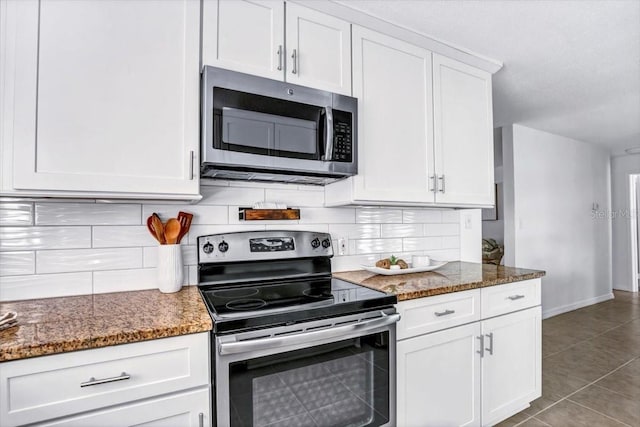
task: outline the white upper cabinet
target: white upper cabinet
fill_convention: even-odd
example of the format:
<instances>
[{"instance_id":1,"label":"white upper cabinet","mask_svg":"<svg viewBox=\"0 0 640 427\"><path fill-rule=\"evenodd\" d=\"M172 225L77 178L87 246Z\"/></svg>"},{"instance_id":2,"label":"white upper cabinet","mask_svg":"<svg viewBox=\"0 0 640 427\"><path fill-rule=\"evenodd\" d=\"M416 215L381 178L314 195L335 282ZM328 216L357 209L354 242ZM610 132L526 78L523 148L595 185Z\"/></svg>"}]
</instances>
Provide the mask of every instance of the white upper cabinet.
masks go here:
<instances>
[{"instance_id":1,"label":"white upper cabinet","mask_svg":"<svg viewBox=\"0 0 640 427\"><path fill-rule=\"evenodd\" d=\"M274 79L282 79L285 65L284 36L285 21L284 2L280 0L205 0L203 4L203 64L214 66Z\"/></svg>"},{"instance_id":2,"label":"white upper cabinet","mask_svg":"<svg viewBox=\"0 0 640 427\"><path fill-rule=\"evenodd\" d=\"M493 206L494 200L491 74L454 60L446 58L403 41L353 25L353 93L358 99L358 176L325 186L326 205L333 206L356 204L440 206L462 207Z\"/></svg>"},{"instance_id":3,"label":"white upper cabinet","mask_svg":"<svg viewBox=\"0 0 640 427\"><path fill-rule=\"evenodd\" d=\"M329 91L351 95L351 44L350 23L299 5L273 0L205 0L203 6L203 64L237 71Z\"/></svg>"},{"instance_id":4,"label":"white upper cabinet","mask_svg":"<svg viewBox=\"0 0 640 427\"><path fill-rule=\"evenodd\" d=\"M434 53L433 60L434 111L435 170L438 175L438 189L435 202L449 204L465 204L492 205L494 200L493 132L491 74L486 72Z\"/></svg>"},{"instance_id":5,"label":"white upper cabinet","mask_svg":"<svg viewBox=\"0 0 640 427\"><path fill-rule=\"evenodd\" d=\"M353 91L358 100L358 174L353 180L354 199L393 202L423 202L434 195L429 192L428 183L433 162L431 92L431 52L401 41L361 27L353 26Z\"/></svg>"},{"instance_id":6,"label":"white upper cabinet","mask_svg":"<svg viewBox=\"0 0 640 427\"><path fill-rule=\"evenodd\" d=\"M351 95L351 25L347 22L292 3L286 3L286 32L287 66L286 81L300 85L318 88L342 94Z\"/></svg>"},{"instance_id":7,"label":"white upper cabinet","mask_svg":"<svg viewBox=\"0 0 640 427\"><path fill-rule=\"evenodd\" d=\"M70 1L26 1L4 0L1 5L9 25L3 29L2 46L3 95L2 104L3 193L52 194L101 196L117 195L122 196L190 199L199 198L198 166L199 138L199 3L188 0L106 0L86 2Z\"/></svg>"}]
</instances>

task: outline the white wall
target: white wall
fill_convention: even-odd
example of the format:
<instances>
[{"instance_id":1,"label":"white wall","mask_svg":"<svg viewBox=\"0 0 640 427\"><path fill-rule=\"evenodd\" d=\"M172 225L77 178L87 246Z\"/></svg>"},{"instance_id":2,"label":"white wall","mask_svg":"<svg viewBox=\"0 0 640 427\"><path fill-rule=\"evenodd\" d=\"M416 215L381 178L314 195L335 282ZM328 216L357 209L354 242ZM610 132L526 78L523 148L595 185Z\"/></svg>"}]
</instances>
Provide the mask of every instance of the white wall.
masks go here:
<instances>
[{"instance_id":1,"label":"white wall","mask_svg":"<svg viewBox=\"0 0 640 427\"><path fill-rule=\"evenodd\" d=\"M218 185L202 187L203 201L193 205L138 203L133 202L113 204L97 203L91 200L58 202L47 200L0 199L0 300L10 300L155 288L156 243L146 230L145 219L155 211L165 220L182 210L195 213L191 232L183 240L183 259L185 266L185 284L197 284L196 238L200 235L245 230L297 229L330 232L334 240L343 237L348 238L348 253L344 256L335 256L332 261L334 271L357 269L363 264L371 265L377 260L392 254L410 259L411 254L428 254L435 259L458 260L461 256L461 239L464 243L465 260L478 260L480 219L479 211L470 211L471 227L460 236L461 211L442 209L363 208L324 208L324 192L322 187L217 181ZM255 201L284 201L301 209L301 219L297 221L261 221L239 222L237 206L251 206ZM478 249L473 250L473 240Z\"/></svg>"},{"instance_id":2,"label":"white wall","mask_svg":"<svg viewBox=\"0 0 640 427\"><path fill-rule=\"evenodd\" d=\"M607 299L612 298L611 265L611 225L609 220L595 217L591 207L595 201L601 210L610 210L610 164L608 152L593 145L518 125L503 129L503 144L505 193L506 214L510 217L505 218L505 240L508 244L505 264L547 270L547 276L543 279L542 298L543 315L547 317Z\"/></svg>"},{"instance_id":3,"label":"white wall","mask_svg":"<svg viewBox=\"0 0 640 427\"><path fill-rule=\"evenodd\" d=\"M631 234L630 223L634 209L629 205L629 174L640 174L640 155L627 155L618 157L611 157L612 204L610 214L613 232L612 236L613 246L612 258L613 262L613 288L627 290L632 290L632 280L631 275L632 263L630 250L631 246Z\"/></svg>"}]
</instances>

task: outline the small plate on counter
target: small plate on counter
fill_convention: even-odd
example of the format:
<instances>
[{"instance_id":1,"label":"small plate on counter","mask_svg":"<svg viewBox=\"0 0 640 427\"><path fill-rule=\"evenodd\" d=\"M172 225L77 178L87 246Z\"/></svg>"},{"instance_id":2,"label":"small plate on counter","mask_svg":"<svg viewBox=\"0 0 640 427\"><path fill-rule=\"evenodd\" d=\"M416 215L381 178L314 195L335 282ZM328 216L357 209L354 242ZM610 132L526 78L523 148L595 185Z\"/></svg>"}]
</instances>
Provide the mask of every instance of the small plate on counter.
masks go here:
<instances>
[{"instance_id":1,"label":"small plate on counter","mask_svg":"<svg viewBox=\"0 0 640 427\"><path fill-rule=\"evenodd\" d=\"M404 269L388 269L371 266L362 265L362 268L370 272L382 275L398 275L405 274L426 272L434 270L443 266L448 263L445 261L441 261L431 260L431 264L428 266L414 267L416 268L411 267Z\"/></svg>"}]
</instances>

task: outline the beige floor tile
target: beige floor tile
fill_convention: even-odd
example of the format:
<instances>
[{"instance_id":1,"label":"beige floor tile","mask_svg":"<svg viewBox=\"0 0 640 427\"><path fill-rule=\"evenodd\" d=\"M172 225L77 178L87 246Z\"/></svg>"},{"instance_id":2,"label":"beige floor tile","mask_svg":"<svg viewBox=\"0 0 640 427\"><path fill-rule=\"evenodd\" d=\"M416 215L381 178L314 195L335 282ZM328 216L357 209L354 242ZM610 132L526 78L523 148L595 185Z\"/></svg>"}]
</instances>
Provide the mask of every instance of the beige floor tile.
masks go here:
<instances>
[{"instance_id":1,"label":"beige floor tile","mask_svg":"<svg viewBox=\"0 0 640 427\"><path fill-rule=\"evenodd\" d=\"M549 427L549 424L545 423L540 420L539 420L534 417L532 417L523 423L518 426L521 427Z\"/></svg>"},{"instance_id":2,"label":"beige floor tile","mask_svg":"<svg viewBox=\"0 0 640 427\"><path fill-rule=\"evenodd\" d=\"M636 400L615 392L593 385L571 396L569 400L594 410L615 419L634 426L640 425L640 402Z\"/></svg>"},{"instance_id":3,"label":"beige floor tile","mask_svg":"<svg viewBox=\"0 0 640 427\"><path fill-rule=\"evenodd\" d=\"M581 340L574 338L558 335L542 335L542 356L543 358L567 349L568 348L582 341Z\"/></svg>"},{"instance_id":4,"label":"beige floor tile","mask_svg":"<svg viewBox=\"0 0 640 427\"><path fill-rule=\"evenodd\" d=\"M604 320L614 322L621 322L623 323L631 320L640 318L640 305L614 301L610 303L607 303L590 313L594 319Z\"/></svg>"},{"instance_id":5,"label":"beige floor tile","mask_svg":"<svg viewBox=\"0 0 640 427\"><path fill-rule=\"evenodd\" d=\"M617 331L617 328L611 331L595 337L590 341L596 349L600 349L606 351L613 351L624 354L632 358L636 357L640 357L640 335L637 336L626 333L623 330Z\"/></svg>"},{"instance_id":6,"label":"beige floor tile","mask_svg":"<svg viewBox=\"0 0 640 427\"><path fill-rule=\"evenodd\" d=\"M530 415L534 415L585 386L590 382L581 379L568 376L564 376L546 372L543 367L542 384L542 396L532 402L530 407L522 411Z\"/></svg>"},{"instance_id":7,"label":"beige floor tile","mask_svg":"<svg viewBox=\"0 0 640 427\"><path fill-rule=\"evenodd\" d=\"M517 425L523 422L529 418L531 417L523 412L521 412L495 425L494 427L512 427Z\"/></svg>"},{"instance_id":8,"label":"beige floor tile","mask_svg":"<svg viewBox=\"0 0 640 427\"><path fill-rule=\"evenodd\" d=\"M638 410L640 413L640 359L636 359L634 362L607 376L595 384L597 385L624 395L631 399L635 399L638 403Z\"/></svg>"},{"instance_id":9,"label":"beige floor tile","mask_svg":"<svg viewBox=\"0 0 640 427\"><path fill-rule=\"evenodd\" d=\"M567 400L564 400L535 416L535 418L554 427L583 427L587 426L594 427L617 427L624 426L624 424L589 409Z\"/></svg>"}]
</instances>

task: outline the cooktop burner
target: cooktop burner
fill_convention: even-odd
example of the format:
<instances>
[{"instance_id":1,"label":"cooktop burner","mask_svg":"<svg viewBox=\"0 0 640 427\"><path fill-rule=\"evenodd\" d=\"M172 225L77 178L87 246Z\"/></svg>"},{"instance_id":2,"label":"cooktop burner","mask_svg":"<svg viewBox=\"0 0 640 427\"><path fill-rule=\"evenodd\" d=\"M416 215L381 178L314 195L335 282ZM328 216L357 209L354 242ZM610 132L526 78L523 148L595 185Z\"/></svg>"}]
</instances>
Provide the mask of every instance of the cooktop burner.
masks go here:
<instances>
[{"instance_id":1,"label":"cooktop burner","mask_svg":"<svg viewBox=\"0 0 640 427\"><path fill-rule=\"evenodd\" d=\"M393 304L397 301L395 297L381 292L334 278L322 278L322 279L288 281L283 282L232 286L219 289L214 285L200 288L203 297L214 320L214 328L216 332L235 331L248 328L292 323L314 319L320 317L341 315Z\"/></svg>"}]
</instances>

